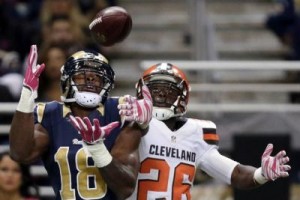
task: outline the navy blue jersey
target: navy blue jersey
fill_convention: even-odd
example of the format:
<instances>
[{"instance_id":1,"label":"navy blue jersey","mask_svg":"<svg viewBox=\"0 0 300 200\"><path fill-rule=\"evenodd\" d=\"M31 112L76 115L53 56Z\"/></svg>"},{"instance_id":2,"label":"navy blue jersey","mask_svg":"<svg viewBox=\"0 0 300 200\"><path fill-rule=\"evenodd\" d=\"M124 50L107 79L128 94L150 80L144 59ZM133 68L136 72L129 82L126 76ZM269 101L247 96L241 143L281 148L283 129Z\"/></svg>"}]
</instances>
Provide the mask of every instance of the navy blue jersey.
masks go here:
<instances>
[{"instance_id":1,"label":"navy blue jersey","mask_svg":"<svg viewBox=\"0 0 300 200\"><path fill-rule=\"evenodd\" d=\"M55 193L57 200L62 199L101 199L105 200L112 199L116 199L116 197L111 190L108 189L107 185L96 167L90 155L86 152L84 150L81 143L81 136L75 128L73 127L68 118L71 113L71 109L62 103L54 102L43 104L41 103L36 106L34 114L35 118L35 123L39 123L48 131L50 142L48 150L42 157L43 162L46 169ZM99 119L100 125L103 126L115 121L120 121L117 106L121 98L108 98L105 105L94 111L88 116L91 121L95 118ZM116 139L120 132L120 127L116 127L105 140L104 142L108 150L110 151Z\"/></svg>"}]
</instances>

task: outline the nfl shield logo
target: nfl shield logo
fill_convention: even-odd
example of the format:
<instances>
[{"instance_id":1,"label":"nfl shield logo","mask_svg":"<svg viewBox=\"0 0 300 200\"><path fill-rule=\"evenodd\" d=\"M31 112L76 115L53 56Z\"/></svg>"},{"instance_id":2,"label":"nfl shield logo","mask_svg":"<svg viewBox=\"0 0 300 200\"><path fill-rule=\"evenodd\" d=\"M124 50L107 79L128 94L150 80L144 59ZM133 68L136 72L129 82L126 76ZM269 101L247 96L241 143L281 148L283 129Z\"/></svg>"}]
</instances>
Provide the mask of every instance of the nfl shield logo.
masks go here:
<instances>
[{"instance_id":1,"label":"nfl shield logo","mask_svg":"<svg viewBox=\"0 0 300 200\"><path fill-rule=\"evenodd\" d=\"M176 136L171 136L171 142L175 143L176 141Z\"/></svg>"}]
</instances>

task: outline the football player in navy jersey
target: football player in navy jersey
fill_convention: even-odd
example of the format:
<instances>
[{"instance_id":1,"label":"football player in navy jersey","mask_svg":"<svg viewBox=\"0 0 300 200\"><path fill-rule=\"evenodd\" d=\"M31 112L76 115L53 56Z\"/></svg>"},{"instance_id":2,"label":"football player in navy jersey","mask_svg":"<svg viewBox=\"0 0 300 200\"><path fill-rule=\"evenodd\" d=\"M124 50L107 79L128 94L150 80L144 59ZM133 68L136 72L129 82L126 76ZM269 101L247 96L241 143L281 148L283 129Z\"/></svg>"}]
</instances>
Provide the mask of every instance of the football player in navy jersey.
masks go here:
<instances>
[{"instance_id":1,"label":"football player in navy jersey","mask_svg":"<svg viewBox=\"0 0 300 200\"><path fill-rule=\"evenodd\" d=\"M149 125L149 130L146 135L142 137L139 149L139 153L141 164L135 191L129 199L135 200L160 199L191 199L191 189L197 168L201 169L214 178L241 189L247 189L254 188L271 180L273 181L279 178L289 176L288 171L290 167L287 163L289 160L284 150L280 151L275 157L271 156L273 145L269 144L262 156L261 167L257 168L250 166L243 165L233 160L222 155L218 151L218 144L219 138L216 131L216 125L211 121L188 118L185 115L189 97L190 87L187 79L184 73L177 67L169 63L159 63L146 70L137 85L137 98L142 100L143 96L142 88L145 83L148 86L153 100L153 117ZM126 106L119 105L121 112L126 112Z\"/></svg>"},{"instance_id":2,"label":"football player in navy jersey","mask_svg":"<svg viewBox=\"0 0 300 200\"><path fill-rule=\"evenodd\" d=\"M141 138L147 130L147 126L151 118L152 106L151 97L145 85L144 89L145 98L141 100L132 99L128 96L112 98L107 96L113 87L115 74L105 57L98 53L85 51L76 52L69 58L61 69L61 80L62 102L39 103L35 105L40 74L45 68L45 64L37 65L37 45L32 45L27 60L27 67L24 79L24 85L18 105L11 124L10 137L11 156L15 160L22 163L30 163L41 158L47 171L57 199L101 199L105 200L114 199L123 199L127 197L133 192L139 167L138 148ZM117 107L120 102L126 105L131 100L127 111L121 118ZM135 122L125 122L130 120Z\"/></svg>"}]
</instances>

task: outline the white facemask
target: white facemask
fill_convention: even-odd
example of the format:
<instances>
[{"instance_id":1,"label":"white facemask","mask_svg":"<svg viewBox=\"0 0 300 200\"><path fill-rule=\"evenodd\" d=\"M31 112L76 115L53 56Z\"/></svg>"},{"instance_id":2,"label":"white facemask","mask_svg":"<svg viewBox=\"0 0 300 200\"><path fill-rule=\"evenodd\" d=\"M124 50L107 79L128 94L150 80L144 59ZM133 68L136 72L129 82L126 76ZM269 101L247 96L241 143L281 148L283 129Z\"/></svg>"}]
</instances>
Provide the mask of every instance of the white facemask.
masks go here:
<instances>
[{"instance_id":1,"label":"white facemask","mask_svg":"<svg viewBox=\"0 0 300 200\"><path fill-rule=\"evenodd\" d=\"M76 103L77 103L81 106L89 108L93 108L99 106L100 103L103 97L98 94L90 92L82 92L76 91L74 96Z\"/></svg>"},{"instance_id":2,"label":"white facemask","mask_svg":"<svg viewBox=\"0 0 300 200\"><path fill-rule=\"evenodd\" d=\"M153 111L152 116L157 119L161 121L164 120L166 120L174 116L174 112L169 108L163 108L157 107L153 107Z\"/></svg>"}]
</instances>

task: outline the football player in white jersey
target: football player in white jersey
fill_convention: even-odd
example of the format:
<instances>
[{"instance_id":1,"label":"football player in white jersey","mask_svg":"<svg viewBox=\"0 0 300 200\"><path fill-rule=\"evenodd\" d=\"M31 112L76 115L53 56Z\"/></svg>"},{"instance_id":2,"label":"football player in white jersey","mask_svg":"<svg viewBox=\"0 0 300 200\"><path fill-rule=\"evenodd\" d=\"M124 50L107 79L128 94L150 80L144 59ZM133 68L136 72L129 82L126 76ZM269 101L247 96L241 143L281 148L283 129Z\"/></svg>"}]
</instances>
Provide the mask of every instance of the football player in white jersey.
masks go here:
<instances>
[{"instance_id":1,"label":"football player in white jersey","mask_svg":"<svg viewBox=\"0 0 300 200\"><path fill-rule=\"evenodd\" d=\"M247 189L254 188L265 183L270 180L274 181L278 178L289 176L288 171L291 167L287 163L289 160L284 150L279 152L275 157L271 156L273 145L269 144L262 156L261 167L257 168L250 166L243 165L235 161L220 154L217 145L219 138L216 132L216 125L211 121L199 120L185 117L190 89L188 81L184 73L177 67L169 63L159 63L146 70L137 84L137 98L142 98L141 88L145 84L149 87L153 101L153 117L149 125L149 131L142 139L139 148L139 153L141 164L135 191L129 199L148 200L160 199L173 200L191 199L190 192L197 168L199 168L214 178L241 189ZM121 114L129 113L125 105L119 107Z\"/></svg>"}]
</instances>

